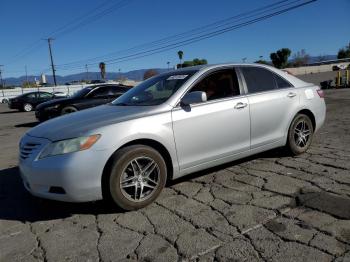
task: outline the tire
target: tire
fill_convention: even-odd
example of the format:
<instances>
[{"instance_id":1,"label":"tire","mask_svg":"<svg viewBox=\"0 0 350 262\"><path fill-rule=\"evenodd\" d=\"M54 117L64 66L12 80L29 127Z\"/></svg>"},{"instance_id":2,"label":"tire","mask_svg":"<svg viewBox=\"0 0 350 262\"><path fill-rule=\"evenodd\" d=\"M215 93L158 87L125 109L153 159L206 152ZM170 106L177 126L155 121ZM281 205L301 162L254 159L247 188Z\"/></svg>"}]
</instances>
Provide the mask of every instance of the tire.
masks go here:
<instances>
[{"instance_id":1,"label":"tire","mask_svg":"<svg viewBox=\"0 0 350 262\"><path fill-rule=\"evenodd\" d=\"M76 107L72 106L68 106L64 107L61 111L61 115L63 115L73 113L78 111L78 109Z\"/></svg>"},{"instance_id":2,"label":"tire","mask_svg":"<svg viewBox=\"0 0 350 262\"><path fill-rule=\"evenodd\" d=\"M120 149L115 155L108 182L109 197L116 205L125 210L134 210L142 208L150 204L158 197L165 185L167 178L167 169L165 161L158 151L148 146L142 145L133 145ZM143 173L139 173L141 169L145 169Z\"/></svg>"},{"instance_id":3,"label":"tire","mask_svg":"<svg viewBox=\"0 0 350 262\"><path fill-rule=\"evenodd\" d=\"M5 98L5 99L2 100L2 103L6 104L10 101L9 100Z\"/></svg>"},{"instance_id":4,"label":"tire","mask_svg":"<svg viewBox=\"0 0 350 262\"><path fill-rule=\"evenodd\" d=\"M25 103L23 106L23 111L25 112L29 112L33 110L33 108L32 104L29 103Z\"/></svg>"},{"instance_id":5,"label":"tire","mask_svg":"<svg viewBox=\"0 0 350 262\"><path fill-rule=\"evenodd\" d=\"M298 155L303 153L307 151L307 150L310 146L312 142L314 132L313 125L311 120L307 115L303 114L300 114L296 115L291 124L288 133L288 139L286 147L287 147L288 151L294 155Z\"/></svg>"}]
</instances>

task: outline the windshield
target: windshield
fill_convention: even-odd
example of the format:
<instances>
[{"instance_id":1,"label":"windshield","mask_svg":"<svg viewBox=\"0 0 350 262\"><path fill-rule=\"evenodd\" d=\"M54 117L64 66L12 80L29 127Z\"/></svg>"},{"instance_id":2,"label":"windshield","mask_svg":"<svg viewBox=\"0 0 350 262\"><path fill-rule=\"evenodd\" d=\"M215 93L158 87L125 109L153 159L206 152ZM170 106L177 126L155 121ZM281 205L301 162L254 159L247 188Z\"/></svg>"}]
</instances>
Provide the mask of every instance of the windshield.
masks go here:
<instances>
[{"instance_id":1,"label":"windshield","mask_svg":"<svg viewBox=\"0 0 350 262\"><path fill-rule=\"evenodd\" d=\"M92 90L92 87L86 87L74 93L71 97L74 98L81 98L85 96L87 94Z\"/></svg>"},{"instance_id":2,"label":"windshield","mask_svg":"<svg viewBox=\"0 0 350 262\"><path fill-rule=\"evenodd\" d=\"M182 71L162 74L151 78L143 82L129 91L124 94L111 103L114 105L131 106L146 106L157 105L161 104L166 101L197 71L193 70L185 71L180 70Z\"/></svg>"}]
</instances>

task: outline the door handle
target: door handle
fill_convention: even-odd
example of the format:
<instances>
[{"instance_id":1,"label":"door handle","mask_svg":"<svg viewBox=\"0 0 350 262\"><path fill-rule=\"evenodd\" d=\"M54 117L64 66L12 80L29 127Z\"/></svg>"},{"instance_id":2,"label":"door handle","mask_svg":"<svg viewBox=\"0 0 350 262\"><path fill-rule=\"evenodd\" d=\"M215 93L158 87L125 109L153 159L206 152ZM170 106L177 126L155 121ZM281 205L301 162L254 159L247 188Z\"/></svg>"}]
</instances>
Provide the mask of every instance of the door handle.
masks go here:
<instances>
[{"instance_id":1,"label":"door handle","mask_svg":"<svg viewBox=\"0 0 350 262\"><path fill-rule=\"evenodd\" d=\"M236 109L241 109L246 107L247 105L247 103L238 102L234 107Z\"/></svg>"},{"instance_id":2,"label":"door handle","mask_svg":"<svg viewBox=\"0 0 350 262\"><path fill-rule=\"evenodd\" d=\"M293 92L289 92L287 96L288 97L292 98L296 96L297 94Z\"/></svg>"}]
</instances>

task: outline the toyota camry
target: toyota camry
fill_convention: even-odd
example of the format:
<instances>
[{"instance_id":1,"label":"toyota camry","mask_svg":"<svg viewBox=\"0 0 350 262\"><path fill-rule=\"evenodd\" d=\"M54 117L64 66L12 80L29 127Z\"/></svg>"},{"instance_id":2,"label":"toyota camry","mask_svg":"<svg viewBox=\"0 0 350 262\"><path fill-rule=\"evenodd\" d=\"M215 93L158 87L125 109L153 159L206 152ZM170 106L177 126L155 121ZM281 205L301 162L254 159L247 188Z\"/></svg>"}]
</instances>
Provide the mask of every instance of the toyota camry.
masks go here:
<instances>
[{"instance_id":1,"label":"toyota camry","mask_svg":"<svg viewBox=\"0 0 350 262\"><path fill-rule=\"evenodd\" d=\"M50 199L73 202L81 202L108 199L127 211L141 208L153 202L161 192L167 181L204 169L278 147L286 147L292 155L304 153L311 144L314 134L324 123L326 110L322 90L313 84L307 83L287 73L266 65L252 64L221 64L187 68L171 71L152 77L127 92L111 103L53 119L41 124L30 130L23 136L20 142L19 167L25 188L33 195Z\"/></svg>"}]
</instances>

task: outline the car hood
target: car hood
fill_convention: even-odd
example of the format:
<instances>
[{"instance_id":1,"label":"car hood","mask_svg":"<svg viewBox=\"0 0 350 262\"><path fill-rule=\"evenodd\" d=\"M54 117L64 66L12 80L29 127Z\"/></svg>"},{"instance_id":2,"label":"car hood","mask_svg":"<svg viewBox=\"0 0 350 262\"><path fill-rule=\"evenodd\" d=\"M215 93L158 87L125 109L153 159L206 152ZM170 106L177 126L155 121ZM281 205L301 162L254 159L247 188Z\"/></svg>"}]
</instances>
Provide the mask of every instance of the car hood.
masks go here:
<instances>
[{"instance_id":1,"label":"car hood","mask_svg":"<svg viewBox=\"0 0 350 262\"><path fill-rule=\"evenodd\" d=\"M136 118L148 115L154 114L156 108L153 106L125 106L104 105L66 115L49 120L29 130L27 134L31 136L45 138L54 141L83 136L89 134L99 128Z\"/></svg>"},{"instance_id":2,"label":"car hood","mask_svg":"<svg viewBox=\"0 0 350 262\"><path fill-rule=\"evenodd\" d=\"M58 105L56 104L64 103L68 103L74 100L71 98L59 98L57 97L52 100L39 104L36 108L36 110L41 110L48 107Z\"/></svg>"}]
</instances>

